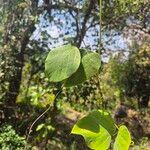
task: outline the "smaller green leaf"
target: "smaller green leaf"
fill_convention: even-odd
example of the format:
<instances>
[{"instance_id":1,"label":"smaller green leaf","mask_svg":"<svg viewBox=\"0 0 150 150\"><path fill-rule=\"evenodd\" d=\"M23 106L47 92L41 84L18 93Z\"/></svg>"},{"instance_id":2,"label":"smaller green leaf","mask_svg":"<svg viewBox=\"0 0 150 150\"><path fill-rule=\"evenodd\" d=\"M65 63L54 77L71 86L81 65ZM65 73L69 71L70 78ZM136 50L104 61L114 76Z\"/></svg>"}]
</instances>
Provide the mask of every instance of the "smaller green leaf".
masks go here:
<instances>
[{"instance_id":1,"label":"smaller green leaf","mask_svg":"<svg viewBox=\"0 0 150 150\"><path fill-rule=\"evenodd\" d=\"M100 66L101 61L100 63L100 57L98 53L92 52L91 53L87 53L82 59L82 63L84 66L84 68L87 79L89 79L89 78L97 73L98 73Z\"/></svg>"},{"instance_id":2,"label":"smaller green leaf","mask_svg":"<svg viewBox=\"0 0 150 150\"><path fill-rule=\"evenodd\" d=\"M101 64L100 59L99 54L98 54L94 52L82 50L80 52L82 59L79 67L77 71L71 76L67 79L65 85L68 86L74 86L82 83L89 79L93 76L98 73L100 66L100 62Z\"/></svg>"},{"instance_id":3,"label":"smaller green leaf","mask_svg":"<svg viewBox=\"0 0 150 150\"><path fill-rule=\"evenodd\" d=\"M50 131L54 131L55 129L53 126L49 125L48 124L47 129Z\"/></svg>"},{"instance_id":4,"label":"smaller green leaf","mask_svg":"<svg viewBox=\"0 0 150 150\"><path fill-rule=\"evenodd\" d=\"M113 149L116 150L128 150L131 143L131 136L126 126L123 125L119 127L119 130L117 136L115 140L114 147Z\"/></svg>"},{"instance_id":5,"label":"smaller green leaf","mask_svg":"<svg viewBox=\"0 0 150 150\"><path fill-rule=\"evenodd\" d=\"M45 125L43 124L41 124L37 126L36 131L40 131Z\"/></svg>"}]
</instances>

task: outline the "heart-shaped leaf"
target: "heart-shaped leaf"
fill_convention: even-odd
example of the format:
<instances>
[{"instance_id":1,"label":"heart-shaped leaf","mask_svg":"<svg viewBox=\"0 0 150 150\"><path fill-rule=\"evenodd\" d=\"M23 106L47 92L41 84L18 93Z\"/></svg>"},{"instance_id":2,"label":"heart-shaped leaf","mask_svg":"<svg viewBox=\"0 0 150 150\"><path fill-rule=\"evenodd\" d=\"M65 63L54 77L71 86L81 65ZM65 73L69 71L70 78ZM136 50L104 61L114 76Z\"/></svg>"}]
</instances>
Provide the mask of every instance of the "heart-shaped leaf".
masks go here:
<instances>
[{"instance_id":1,"label":"heart-shaped leaf","mask_svg":"<svg viewBox=\"0 0 150 150\"><path fill-rule=\"evenodd\" d=\"M51 82L59 82L64 80L71 76L72 74L76 72L79 67L81 58L80 53L78 48L69 44L61 47L53 49L55 50L50 51L45 62L45 71L47 76Z\"/></svg>"},{"instance_id":2,"label":"heart-shaped leaf","mask_svg":"<svg viewBox=\"0 0 150 150\"><path fill-rule=\"evenodd\" d=\"M100 66L100 58L98 54L94 52L89 52L85 53L85 51L82 56L82 60L80 66L76 72L70 77L66 80L66 84L64 85L68 86L72 86L80 84L91 78L92 76L98 73Z\"/></svg>"}]
</instances>

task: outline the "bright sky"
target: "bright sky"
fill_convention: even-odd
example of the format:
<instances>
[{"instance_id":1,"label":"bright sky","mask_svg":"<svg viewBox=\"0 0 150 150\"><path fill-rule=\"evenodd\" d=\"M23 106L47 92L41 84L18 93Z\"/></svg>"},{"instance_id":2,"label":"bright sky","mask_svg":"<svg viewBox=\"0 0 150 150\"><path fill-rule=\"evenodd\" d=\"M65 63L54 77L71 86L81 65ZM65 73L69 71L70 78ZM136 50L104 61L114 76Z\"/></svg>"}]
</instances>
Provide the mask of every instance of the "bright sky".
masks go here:
<instances>
[{"instance_id":1,"label":"bright sky","mask_svg":"<svg viewBox=\"0 0 150 150\"><path fill-rule=\"evenodd\" d=\"M71 37L75 37L75 27L71 25L74 21L74 20L70 14L66 11L67 12L63 11L61 13L58 11L52 11L52 14L54 17L52 21L46 21L48 20L44 19L44 15L41 15L39 20L40 20L39 24L36 25L36 30L33 35L31 39L34 39L40 41L42 40L42 32L47 32L49 36L47 41L45 41L50 49L64 44L66 38ZM113 30L106 33L108 35L103 35L103 42L105 49L113 51L120 50L126 50L128 49L127 42L129 42L129 39L125 39L122 35ZM92 45L97 45L99 39L99 35L96 36L96 35L99 31L99 26L98 24L95 28L91 28L87 33L84 39L84 45L83 42L81 46L84 47L85 45L91 49L96 49L96 47ZM130 19L128 19L127 22L127 24L131 24L132 23ZM42 0L41 0L39 4L40 5L42 5ZM94 37L93 35L94 33Z\"/></svg>"}]
</instances>

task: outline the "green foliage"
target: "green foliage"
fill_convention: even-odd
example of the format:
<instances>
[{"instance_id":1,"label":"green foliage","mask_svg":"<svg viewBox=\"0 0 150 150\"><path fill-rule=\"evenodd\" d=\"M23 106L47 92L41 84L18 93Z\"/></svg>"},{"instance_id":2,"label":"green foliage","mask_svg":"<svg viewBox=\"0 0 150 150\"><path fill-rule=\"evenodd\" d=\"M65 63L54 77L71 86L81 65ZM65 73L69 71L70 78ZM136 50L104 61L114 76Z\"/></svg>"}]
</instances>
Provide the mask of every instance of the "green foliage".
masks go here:
<instances>
[{"instance_id":1,"label":"green foliage","mask_svg":"<svg viewBox=\"0 0 150 150\"><path fill-rule=\"evenodd\" d=\"M124 126L120 126L119 129L118 134L115 141L114 146L114 150L128 150L131 143L131 137L129 132L127 128L125 127L127 126L122 125Z\"/></svg>"},{"instance_id":2,"label":"green foliage","mask_svg":"<svg viewBox=\"0 0 150 150\"><path fill-rule=\"evenodd\" d=\"M87 144L91 149L98 150L106 150L110 147L111 139L114 139L114 135L116 134L116 126L113 120L109 114L110 113L108 113L104 111L100 110L98 111L94 111L89 114L77 122L74 126L71 133L76 134L82 135L84 138ZM121 148L124 148L124 150L128 150L129 147L131 143L131 139L130 134L128 130L125 126L120 126L117 137L114 144L114 150L121 150Z\"/></svg>"},{"instance_id":3,"label":"green foliage","mask_svg":"<svg viewBox=\"0 0 150 150\"><path fill-rule=\"evenodd\" d=\"M25 146L26 145L27 145L26 140L25 142L25 138L19 136L12 127L13 126L7 125L5 126L3 126L0 130L0 149L3 150L23 150ZM28 148L29 146L29 145L27 146Z\"/></svg>"},{"instance_id":4,"label":"green foliage","mask_svg":"<svg viewBox=\"0 0 150 150\"><path fill-rule=\"evenodd\" d=\"M123 101L124 87L123 82L122 84L122 79L124 71L125 65L123 60L122 53L119 53L118 55L112 56L108 62L109 63L104 64L103 69L100 76L101 80L102 91L105 101L109 102L110 105L112 101L113 102L116 101L116 102Z\"/></svg>"},{"instance_id":5,"label":"green foliage","mask_svg":"<svg viewBox=\"0 0 150 150\"><path fill-rule=\"evenodd\" d=\"M60 47L53 50L49 53L47 58L46 60L45 67L45 71L51 82L59 82L63 80L68 78L69 77L75 72L76 72L80 64L80 53L78 49L74 46L70 45L67 45Z\"/></svg>"},{"instance_id":6,"label":"green foliage","mask_svg":"<svg viewBox=\"0 0 150 150\"><path fill-rule=\"evenodd\" d=\"M99 103L99 95L97 87L93 81L89 80L84 83L80 85L68 88L66 88L64 89L62 95L63 93L63 97L62 98L64 102L65 100L65 103L69 103L70 106L74 109L80 112L86 111L90 111L94 109L98 108L99 104L98 101Z\"/></svg>"},{"instance_id":7,"label":"green foliage","mask_svg":"<svg viewBox=\"0 0 150 150\"><path fill-rule=\"evenodd\" d=\"M43 124L39 124L36 129L37 133L38 131L38 135L36 139L36 140L40 140L39 141L43 138L48 138L48 136L50 133L54 133L52 132L56 129L55 128L51 126L52 125L45 123L41 123Z\"/></svg>"},{"instance_id":8,"label":"green foliage","mask_svg":"<svg viewBox=\"0 0 150 150\"><path fill-rule=\"evenodd\" d=\"M88 52L78 51L80 50L76 47L69 44L55 49L50 52L49 53L47 58L45 62L45 68L46 74L52 83L53 82L59 82L65 80L65 85L68 86L73 86L82 83L87 80L91 78L94 75L98 73L100 66L100 59L98 54L93 52ZM81 57L82 55L82 59Z\"/></svg>"},{"instance_id":9,"label":"green foliage","mask_svg":"<svg viewBox=\"0 0 150 150\"><path fill-rule=\"evenodd\" d=\"M31 105L35 106L39 108L44 108L48 106L53 106L53 101L54 103L55 95L48 89L42 87L44 86L38 85L34 85L36 86L31 85L33 86L28 87L28 91L26 92L25 90L24 93L20 93L17 98L16 100L16 104L17 102L18 104L21 103L23 104L24 103L26 104L27 103Z\"/></svg>"},{"instance_id":10,"label":"green foliage","mask_svg":"<svg viewBox=\"0 0 150 150\"><path fill-rule=\"evenodd\" d=\"M98 54L96 53L89 52L85 52L82 57L80 65L78 69L71 77L67 79L65 84L67 85L65 86L72 86L83 83L85 81L89 79L94 75L97 73L98 73L98 71L100 67L100 59Z\"/></svg>"},{"instance_id":11,"label":"green foliage","mask_svg":"<svg viewBox=\"0 0 150 150\"><path fill-rule=\"evenodd\" d=\"M149 95L150 87L150 75L149 77L150 71L150 38L145 38L143 44L140 46L136 44L135 46L137 47L135 51L131 53L130 52L129 58L124 64L125 66L122 78L122 84L124 84L125 94L130 97L136 97L138 100L138 104L139 108L144 107L148 107L149 99L150 93Z\"/></svg>"},{"instance_id":12,"label":"green foliage","mask_svg":"<svg viewBox=\"0 0 150 150\"><path fill-rule=\"evenodd\" d=\"M89 130L90 130L94 132L98 132L100 127L101 126L105 128L106 128L107 131L112 135L114 134L116 129L115 124L109 113L106 112L101 110L97 110L99 111L94 111L92 112L87 116L83 118L75 125L78 125L74 127L72 131L73 132L75 131L77 126L81 128L85 127L83 128ZM109 125L108 123L109 121Z\"/></svg>"},{"instance_id":13,"label":"green foliage","mask_svg":"<svg viewBox=\"0 0 150 150\"><path fill-rule=\"evenodd\" d=\"M73 134L78 134L82 135L85 139L86 142L89 148L90 147L91 149L100 150L105 150L109 148L111 141L111 137L107 130L101 126L99 126L99 128L97 132L91 130L86 128L82 128L88 125L87 124L88 122L90 128L92 126L89 120L87 123L85 120L82 120L82 122L83 126L81 127L78 126L80 125L74 126L74 127L72 131Z\"/></svg>"},{"instance_id":14,"label":"green foliage","mask_svg":"<svg viewBox=\"0 0 150 150\"><path fill-rule=\"evenodd\" d=\"M63 1L55 0L51 1L47 0L42 1L38 0L33 1L29 0L7 0L2 2L1 0L0 5L0 103L1 107L0 114L0 123L8 119L11 124L18 125L19 132L24 136L26 128L29 126L33 119L40 115L41 111L48 106L53 104L55 98L56 88L51 87L56 84L49 83L43 72L45 56L48 47L59 43L60 40L66 41L62 33L55 39L54 44L51 36L48 32L50 27L54 26L58 29L63 31L65 35L72 33L69 40L78 45L78 41L84 44L84 47L92 46L95 50L99 48L98 35L99 10L97 5L100 0L93 1L87 0L75 2L67 0ZM115 99L122 101L122 95L126 92L128 96L132 95L144 100L149 96L149 68L149 47L142 47L136 54L132 55L126 65L121 59L114 59L104 66L103 74L101 80L101 86L104 99L108 102L108 106L112 104L116 108ZM51 82L58 82L63 81L66 86L72 86L80 84L97 74L100 67L100 59L97 53L89 52L82 54L76 46L67 45L60 48L57 48L50 52L46 65L47 74ZM108 32L109 39L109 32L114 29L117 32L129 23L126 22L133 22L132 28L143 29L148 27L149 9L148 0L141 1L139 0L108 0L102 1L102 9L103 9L101 22L103 26L102 29L104 34ZM68 102L74 107L81 111L86 108L87 111L97 108L102 101L100 96L99 85L96 78L93 79L73 88L67 88L69 89L64 98ZM84 121L87 119L87 128L94 130L97 123L101 130L97 133L94 132L90 133L93 137L86 138L89 147L96 149L108 148L112 139L114 138L114 134L111 122L112 120L107 113L95 112L89 118L87 117ZM47 124L43 123L46 117L53 117L53 115L43 116L41 124L37 128L37 134L41 137L40 142L43 138L49 144L48 137L49 131L53 131L49 120ZM27 72L24 72L23 67L27 63L31 64L31 68L27 66ZM120 142L120 135L126 134L119 130L118 136L116 140ZM53 143L59 147L52 149L63 149L58 146L61 142ZM63 137L62 132L58 131L60 139ZM7 131L8 138L15 140L17 138L12 138ZM127 66L123 77L122 74L125 65ZM125 78L125 87L122 83L122 78ZM14 109L12 114L6 110ZM60 103L56 101L56 105L62 107ZM50 113L55 115L59 112L55 111L57 113ZM107 139L103 144L103 139ZM137 21L138 26L134 25ZM24 105L19 104L23 101ZM147 28L142 31L146 32ZM36 137L33 133L31 136ZM106 54L108 52L106 46ZM84 130L78 129L80 132ZM39 106L37 108L32 106ZM17 122L13 123L15 119ZM65 24L66 26L64 31ZM0 139L4 140L5 138Z\"/></svg>"},{"instance_id":15,"label":"green foliage","mask_svg":"<svg viewBox=\"0 0 150 150\"><path fill-rule=\"evenodd\" d=\"M71 133L75 134L79 134L83 136L84 137L87 144L90 148L98 150L100 148L102 149L100 150L104 150L108 148L109 148L111 141L111 137L110 133L113 134L114 134L115 129L115 125L112 119L108 113L100 110L98 111L94 111L92 112L87 116L78 121L74 126ZM107 123L110 122L110 124Z\"/></svg>"},{"instance_id":16,"label":"green foliage","mask_svg":"<svg viewBox=\"0 0 150 150\"><path fill-rule=\"evenodd\" d=\"M66 45L56 49L50 52L46 60L45 66L46 72L50 80L50 81L57 82L64 81L62 80L66 79L66 85L71 86L81 83L85 81L94 75L98 73L100 66L100 59L98 54L93 52L89 53L85 53L85 51L80 51L75 47L70 45ZM99 111L94 111L77 122L74 126L72 130L73 135L74 134L79 134L83 136L84 137L87 144L91 149L100 150L104 150L109 149L112 137L113 139L116 132L116 126L110 114L102 110L97 110ZM120 149L120 147L124 147L127 150L130 145L131 141L131 138L127 128L125 126L121 126L119 129L117 137L114 146L114 150ZM77 57L77 63L74 62L76 58L76 55L80 57ZM44 127L44 125L40 125L40 129ZM127 141L124 141L123 137L127 138ZM74 50L72 56L72 49Z\"/></svg>"},{"instance_id":17,"label":"green foliage","mask_svg":"<svg viewBox=\"0 0 150 150\"><path fill-rule=\"evenodd\" d=\"M36 86L31 86L33 87L30 87L28 92L30 99L30 104L35 105L33 106L43 107L43 108L47 106L52 106L53 104L54 98L55 100L55 95L51 93L50 92L45 90L46 89L42 89L42 87L38 87L38 90Z\"/></svg>"}]
</instances>

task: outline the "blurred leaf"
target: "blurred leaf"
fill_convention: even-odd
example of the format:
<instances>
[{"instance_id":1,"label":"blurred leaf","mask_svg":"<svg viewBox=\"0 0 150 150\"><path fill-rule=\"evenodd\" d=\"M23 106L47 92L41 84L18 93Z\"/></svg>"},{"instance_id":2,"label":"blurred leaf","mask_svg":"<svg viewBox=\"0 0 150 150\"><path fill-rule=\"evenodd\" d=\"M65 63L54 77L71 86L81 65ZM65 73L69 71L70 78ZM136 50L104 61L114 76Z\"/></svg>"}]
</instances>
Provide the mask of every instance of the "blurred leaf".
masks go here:
<instances>
[{"instance_id":1,"label":"blurred leaf","mask_svg":"<svg viewBox=\"0 0 150 150\"><path fill-rule=\"evenodd\" d=\"M47 125L47 129L50 131L54 131L55 129L53 126L49 125Z\"/></svg>"},{"instance_id":2,"label":"blurred leaf","mask_svg":"<svg viewBox=\"0 0 150 150\"><path fill-rule=\"evenodd\" d=\"M47 105L51 105L49 106L53 105L54 99L55 99L55 95L53 94L44 93L46 94L42 95L41 99L42 97L42 100L40 100L39 105L42 107L46 107Z\"/></svg>"},{"instance_id":3,"label":"blurred leaf","mask_svg":"<svg viewBox=\"0 0 150 150\"><path fill-rule=\"evenodd\" d=\"M42 129L45 125L43 124L41 124L37 126L36 131L38 131Z\"/></svg>"},{"instance_id":4,"label":"blurred leaf","mask_svg":"<svg viewBox=\"0 0 150 150\"><path fill-rule=\"evenodd\" d=\"M22 2L18 4L18 7L23 8L29 7L28 6L27 2Z\"/></svg>"}]
</instances>

